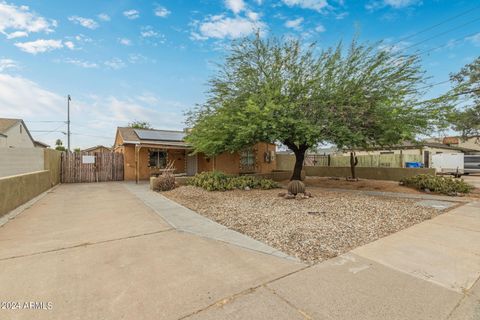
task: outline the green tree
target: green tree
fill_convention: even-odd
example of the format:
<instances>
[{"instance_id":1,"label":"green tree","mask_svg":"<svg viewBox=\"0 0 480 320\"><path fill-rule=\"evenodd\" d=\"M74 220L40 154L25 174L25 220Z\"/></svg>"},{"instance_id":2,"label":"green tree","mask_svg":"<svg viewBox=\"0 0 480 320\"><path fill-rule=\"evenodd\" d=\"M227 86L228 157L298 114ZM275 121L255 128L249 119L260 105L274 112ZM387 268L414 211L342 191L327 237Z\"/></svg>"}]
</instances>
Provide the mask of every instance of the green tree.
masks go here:
<instances>
[{"instance_id":1,"label":"green tree","mask_svg":"<svg viewBox=\"0 0 480 320\"><path fill-rule=\"evenodd\" d=\"M55 150L62 151L66 151L66 149L63 145L63 142L59 139L57 139L55 143Z\"/></svg>"},{"instance_id":2,"label":"green tree","mask_svg":"<svg viewBox=\"0 0 480 320\"><path fill-rule=\"evenodd\" d=\"M145 121L134 120L128 124L128 127L139 129L152 129L151 125L149 122Z\"/></svg>"},{"instance_id":3,"label":"green tree","mask_svg":"<svg viewBox=\"0 0 480 320\"><path fill-rule=\"evenodd\" d=\"M365 145L393 143L412 136L427 122L421 109L414 106L415 87L421 82L423 74L420 70L417 57L400 56L390 51L376 50L374 46L357 44L354 40L345 54L341 43L335 47L316 54L315 46L304 47L298 40L281 41L276 39L264 40L258 36L253 39L245 39L233 43L232 48L218 72L210 81L209 99L205 103L189 113L188 123L193 128L186 139L194 146L195 151L213 155L226 151L236 151L260 141L272 142L280 141L294 152L296 158L292 180L300 179L306 150L320 143L330 142L342 147L352 148ZM400 126L400 121L408 121Z\"/></svg>"},{"instance_id":4,"label":"green tree","mask_svg":"<svg viewBox=\"0 0 480 320\"><path fill-rule=\"evenodd\" d=\"M80 153L81 151L81 149L79 148L74 148L73 152L74 151L76 153Z\"/></svg>"},{"instance_id":5,"label":"green tree","mask_svg":"<svg viewBox=\"0 0 480 320\"><path fill-rule=\"evenodd\" d=\"M454 100L454 103L460 106L452 113L451 120L454 130L460 132L465 137L475 135L480 135L480 55L472 62L463 67L458 73L451 74L450 78L454 85L453 89L450 93Z\"/></svg>"},{"instance_id":6,"label":"green tree","mask_svg":"<svg viewBox=\"0 0 480 320\"><path fill-rule=\"evenodd\" d=\"M387 50L379 50L370 45L361 45L354 41L347 52L343 56L341 45L326 58L324 64L328 67L327 76L319 81L326 89L320 88L322 102L330 110L326 114L331 134L328 140L339 148L350 150L351 179L356 179L355 167L359 163L354 150L360 148L365 149L381 146L390 146L398 144L404 141L414 141L419 134L425 134L437 129L441 126L442 120L448 112L448 106L443 99L424 100L421 85L425 80L418 56L414 55L403 55Z\"/></svg>"}]
</instances>

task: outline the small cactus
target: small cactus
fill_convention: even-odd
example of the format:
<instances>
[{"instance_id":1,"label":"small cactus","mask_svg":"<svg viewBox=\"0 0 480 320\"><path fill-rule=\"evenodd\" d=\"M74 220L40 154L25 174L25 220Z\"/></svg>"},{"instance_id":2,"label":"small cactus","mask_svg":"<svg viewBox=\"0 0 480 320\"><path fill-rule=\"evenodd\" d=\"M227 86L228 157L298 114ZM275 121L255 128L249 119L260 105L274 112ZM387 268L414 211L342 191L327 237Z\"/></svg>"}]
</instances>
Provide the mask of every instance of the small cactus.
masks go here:
<instances>
[{"instance_id":1,"label":"small cactus","mask_svg":"<svg viewBox=\"0 0 480 320\"><path fill-rule=\"evenodd\" d=\"M287 187L289 193L293 195L296 195L300 193L305 193L305 185L302 181L298 180L293 180L291 181L290 181Z\"/></svg>"}]
</instances>

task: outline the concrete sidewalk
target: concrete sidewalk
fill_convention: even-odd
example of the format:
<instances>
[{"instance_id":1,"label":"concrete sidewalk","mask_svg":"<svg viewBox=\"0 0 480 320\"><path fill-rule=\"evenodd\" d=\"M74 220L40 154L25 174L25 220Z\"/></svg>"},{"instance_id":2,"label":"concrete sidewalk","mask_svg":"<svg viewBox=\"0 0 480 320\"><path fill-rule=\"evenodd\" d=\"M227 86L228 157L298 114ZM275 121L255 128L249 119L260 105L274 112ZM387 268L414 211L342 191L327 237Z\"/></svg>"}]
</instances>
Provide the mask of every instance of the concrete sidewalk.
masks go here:
<instances>
[{"instance_id":1,"label":"concrete sidewalk","mask_svg":"<svg viewBox=\"0 0 480 320\"><path fill-rule=\"evenodd\" d=\"M10 310L0 309L0 319L385 319L480 319L480 284L478 280L480 269L480 204L470 203L403 231L356 249L352 252L316 265L310 266L247 247L255 242L242 238L241 243L234 244L176 230L179 226L166 223L159 213L144 204L145 195L121 183L62 185L0 228L0 301L21 303L22 309ZM24 309L23 302L45 302L45 310ZM164 207L159 209L164 216L175 213ZM207 223L209 232L217 227L199 219L201 225ZM150 207L156 199L149 197Z\"/></svg>"}]
</instances>

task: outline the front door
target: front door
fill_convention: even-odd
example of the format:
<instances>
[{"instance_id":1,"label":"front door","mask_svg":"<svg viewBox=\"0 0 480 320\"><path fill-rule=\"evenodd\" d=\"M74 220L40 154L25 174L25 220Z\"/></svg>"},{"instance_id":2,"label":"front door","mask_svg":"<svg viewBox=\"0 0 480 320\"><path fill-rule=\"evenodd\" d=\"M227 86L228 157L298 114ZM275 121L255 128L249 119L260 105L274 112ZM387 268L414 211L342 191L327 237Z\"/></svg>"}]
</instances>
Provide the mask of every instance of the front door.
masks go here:
<instances>
[{"instance_id":1,"label":"front door","mask_svg":"<svg viewBox=\"0 0 480 320\"><path fill-rule=\"evenodd\" d=\"M194 176L197 172L198 168L197 167L197 154L193 155L188 155L187 153L187 165L186 172L188 176Z\"/></svg>"}]
</instances>

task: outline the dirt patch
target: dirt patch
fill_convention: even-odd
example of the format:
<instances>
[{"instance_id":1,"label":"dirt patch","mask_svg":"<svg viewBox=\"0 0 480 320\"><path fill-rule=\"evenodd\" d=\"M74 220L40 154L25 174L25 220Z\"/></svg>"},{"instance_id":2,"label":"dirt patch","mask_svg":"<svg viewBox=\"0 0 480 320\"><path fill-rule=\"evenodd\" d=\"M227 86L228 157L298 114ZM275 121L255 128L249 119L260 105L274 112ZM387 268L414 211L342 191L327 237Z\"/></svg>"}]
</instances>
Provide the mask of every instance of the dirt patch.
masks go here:
<instances>
[{"instance_id":1,"label":"dirt patch","mask_svg":"<svg viewBox=\"0 0 480 320\"><path fill-rule=\"evenodd\" d=\"M183 186L161 194L227 227L250 236L284 252L308 262L314 262L328 259L380 238L436 216L439 212L434 209L415 205L415 200L388 198L327 191L319 188L310 188L314 198L299 200L289 200L276 196L282 189L216 192L209 192L199 188L188 186Z\"/></svg>"},{"instance_id":2,"label":"dirt patch","mask_svg":"<svg viewBox=\"0 0 480 320\"><path fill-rule=\"evenodd\" d=\"M440 195L444 196L443 194L429 193L412 188L399 185L399 183L395 181L373 180L363 179L356 181L348 181L344 178L313 177L307 177L305 181L304 181L307 187L314 187L332 189L340 189L372 191L391 192L414 194L423 194ZM476 187L470 194L466 195L469 198L477 199L480 198L480 188ZM468 183L474 185L471 180L466 176L462 178ZM289 181L283 181L280 185L286 186ZM453 197L452 200L456 200ZM480 175L479 177L478 176L480 182Z\"/></svg>"}]
</instances>

